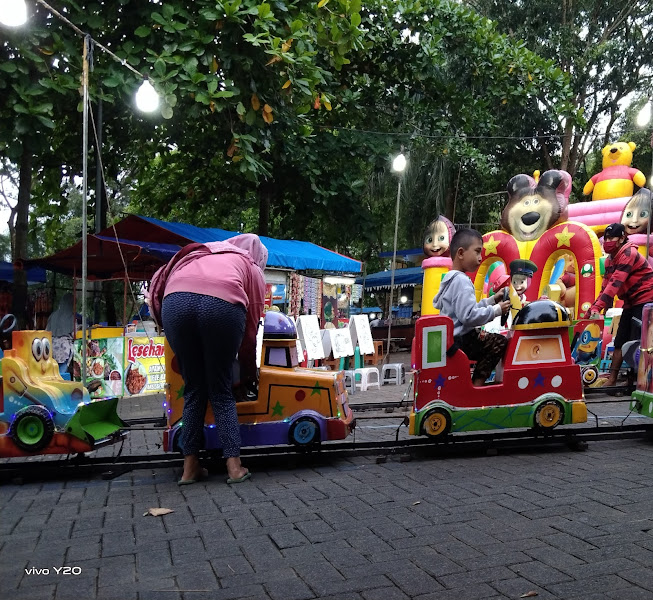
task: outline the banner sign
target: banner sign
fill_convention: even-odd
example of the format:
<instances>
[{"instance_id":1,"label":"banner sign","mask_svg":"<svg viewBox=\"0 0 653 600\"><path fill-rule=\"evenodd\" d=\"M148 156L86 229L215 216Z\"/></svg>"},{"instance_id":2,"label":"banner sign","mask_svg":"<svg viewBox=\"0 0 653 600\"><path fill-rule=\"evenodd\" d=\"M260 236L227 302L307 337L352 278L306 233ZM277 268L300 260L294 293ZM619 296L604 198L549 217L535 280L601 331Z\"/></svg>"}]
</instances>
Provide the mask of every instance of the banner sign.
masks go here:
<instances>
[{"instance_id":1,"label":"banner sign","mask_svg":"<svg viewBox=\"0 0 653 600\"><path fill-rule=\"evenodd\" d=\"M92 339L87 342L87 383L91 398L117 397L161 393L165 391L164 337L117 337L111 338ZM81 381L81 340L75 340L73 357L70 369L72 380Z\"/></svg>"}]
</instances>

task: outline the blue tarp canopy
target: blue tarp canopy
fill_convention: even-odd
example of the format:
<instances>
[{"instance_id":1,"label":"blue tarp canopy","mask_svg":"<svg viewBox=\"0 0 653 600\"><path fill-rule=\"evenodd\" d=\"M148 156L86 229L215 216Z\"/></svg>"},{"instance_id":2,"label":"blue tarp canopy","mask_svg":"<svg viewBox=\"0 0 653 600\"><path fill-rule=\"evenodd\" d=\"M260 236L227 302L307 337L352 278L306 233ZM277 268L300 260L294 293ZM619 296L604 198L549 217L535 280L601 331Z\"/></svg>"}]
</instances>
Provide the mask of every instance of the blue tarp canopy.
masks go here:
<instances>
[{"instance_id":1,"label":"blue tarp canopy","mask_svg":"<svg viewBox=\"0 0 653 600\"><path fill-rule=\"evenodd\" d=\"M350 307L350 315L365 314L369 314L374 313L378 315L383 312L381 308L377 306L373 307L363 307L362 309L357 307Z\"/></svg>"},{"instance_id":2,"label":"blue tarp canopy","mask_svg":"<svg viewBox=\"0 0 653 600\"><path fill-rule=\"evenodd\" d=\"M412 267L410 268L396 269L394 279L395 286L411 286L418 285L423 283L423 271L422 267ZM368 275L364 279L361 277L357 278L356 284L364 284L365 289L377 289L390 288L391 282L391 270L387 270Z\"/></svg>"},{"instance_id":3,"label":"blue tarp canopy","mask_svg":"<svg viewBox=\"0 0 653 600\"><path fill-rule=\"evenodd\" d=\"M191 242L223 241L238 234L238 233L216 228L204 228L184 223L172 223L153 218L136 215L129 215L118 223L100 232L100 236L123 238L127 240L141 240L137 243L146 242L160 244L175 244L181 246ZM300 270L317 270L336 273L359 273L362 269L361 262L309 242L293 240L282 240L261 236L261 240L268 250L268 266Z\"/></svg>"},{"instance_id":4,"label":"blue tarp canopy","mask_svg":"<svg viewBox=\"0 0 653 600\"><path fill-rule=\"evenodd\" d=\"M27 274L27 283L46 283L46 270L40 267L31 267L26 270ZM9 282L13 282L14 270L13 264L5 261L0 261L0 280Z\"/></svg>"},{"instance_id":5,"label":"blue tarp canopy","mask_svg":"<svg viewBox=\"0 0 653 600\"><path fill-rule=\"evenodd\" d=\"M157 269L166 262L183 246L193 242L223 241L239 234L218 228L203 228L183 223L171 223L148 217L130 215L96 235L88 235L87 241L88 279L122 279L126 276L132 280L149 280ZM362 271L361 262L339 254L311 243L292 240L281 240L260 236L268 251L268 266L304 271L321 271L329 273L358 273ZM82 243L78 243L51 256L23 261L29 267L36 266L73 276L80 276L82 267Z\"/></svg>"}]
</instances>

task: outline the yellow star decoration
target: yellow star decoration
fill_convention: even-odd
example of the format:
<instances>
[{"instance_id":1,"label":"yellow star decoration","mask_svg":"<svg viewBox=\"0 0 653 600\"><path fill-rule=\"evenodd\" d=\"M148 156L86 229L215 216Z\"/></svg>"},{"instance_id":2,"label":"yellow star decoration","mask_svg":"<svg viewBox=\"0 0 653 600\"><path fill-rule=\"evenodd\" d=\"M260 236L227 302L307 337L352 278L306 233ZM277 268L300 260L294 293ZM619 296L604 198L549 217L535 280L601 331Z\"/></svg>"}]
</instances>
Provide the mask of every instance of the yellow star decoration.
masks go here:
<instances>
[{"instance_id":1,"label":"yellow star decoration","mask_svg":"<svg viewBox=\"0 0 653 600\"><path fill-rule=\"evenodd\" d=\"M570 247L571 238L576 234L568 231L568 226L565 226L564 230L560 233L554 235L558 240L557 247L565 246Z\"/></svg>"},{"instance_id":2,"label":"yellow star decoration","mask_svg":"<svg viewBox=\"0 0 653 600\"><path fill-rule=\"evenodd\" d=\"M501 241L499 240L495 240L492 235L489 240L483 244L483 246L486 252L486 255L497 254L497 248Z\"/></svg>"}]
</instances>

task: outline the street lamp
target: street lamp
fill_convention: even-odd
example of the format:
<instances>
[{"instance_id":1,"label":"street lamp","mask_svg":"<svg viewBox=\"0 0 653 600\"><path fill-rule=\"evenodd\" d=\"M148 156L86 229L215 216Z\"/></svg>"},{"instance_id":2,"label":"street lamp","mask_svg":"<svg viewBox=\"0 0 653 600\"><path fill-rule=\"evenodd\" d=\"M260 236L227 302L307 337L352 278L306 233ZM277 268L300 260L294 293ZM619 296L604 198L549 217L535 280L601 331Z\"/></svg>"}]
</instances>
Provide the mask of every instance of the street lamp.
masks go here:
<instances>
[{"instance_id":1,"label":"street lamp","mask_svg":"<svg viewBox=\"0 0 653 600\"><path fill-rule=\"evenodd\" d=\"M11 27L17 27L23 25L27 20L27 7L24 0L4 0L1 2L0 19L1 24Z\"/></svg>"},{"instance_id":2,"label":"street lamp","mask_svg":"<svg viewBox=\"0 0 653 600\"><path fill-rule=\"evenodd\" d=\"M398 226L402 176L407 164L407 160L403 152L403 146L401 152L393 160L392 169L397 175L398 185L396 203L393 254L393 258L391 268L391 282L389 304L387 347L387 351L384 357L384 361L387 361L390 352L392 317L392 303L394 291L395 268L397 249Z\"/></svg>"},{"instance_id":3,"label":"street lamp","mask_svg":"<svg viewBox=\"0 0 653 600\"><path fill-rule=\"evenodd\" d=\"M125 60L119 57L106 47L84 32L66 17L43 0L35 0L53 15L57 17L83 38L83 53L82 88L83 102L82 199L82 338L82 357L81 372L82 382L86 384L87 352L86 338L87 334L86 303L87 281L88 277L87 266L87 242L88 222L87 211L88 195L87 191L88 173L88 135L89 75L93 47L96 46L144 80L137 93L136 98L137 107L144 112L152 112L158 108L159 102L158 95L147 77L145 77ZM24 0L2 0L2 9L0 13L0 23L11 26L18 26L24 24L27 19L27 8Z\"/></svg>"},{"instance_id":4,"label":"street lamp","mask_svg":"<svg viewBox=\"0 0 653 600\"><path fill-rule=\"evenodd\" d=\"M646 126L649 122L651 118L651 105L653 101L650 97L638 114L636 121L638 126L642 127Z\"/></svg>"},{"instance_id":5,"label":"street lamp","mask_svg":"<svg viewBox=\"0 0 653 600\"><path fill-rule=\"evenodd\" d=\"M143 112L153 112L157 110L159 106L159 96L158 94L148 79L146 78L140 87L136 95L136 106Z\"/></svg>"}]
</instances>

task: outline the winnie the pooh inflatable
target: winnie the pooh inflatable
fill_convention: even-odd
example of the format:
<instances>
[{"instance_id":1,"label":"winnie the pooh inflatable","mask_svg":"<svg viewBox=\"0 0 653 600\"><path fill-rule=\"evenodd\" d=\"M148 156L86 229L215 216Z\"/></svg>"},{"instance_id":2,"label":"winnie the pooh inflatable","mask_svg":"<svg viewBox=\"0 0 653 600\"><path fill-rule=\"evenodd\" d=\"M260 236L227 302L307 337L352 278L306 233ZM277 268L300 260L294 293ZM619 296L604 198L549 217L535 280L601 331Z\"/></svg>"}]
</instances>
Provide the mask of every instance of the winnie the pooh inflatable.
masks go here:
<instances>
[{"instance_id":1,"label":"winnie the pooh inflatable","mask_svg":"<svg viewBox=\"0 0 653 600\"><path fill-rule=\"evenodd\" d=\"M632 142L618 142L604 147L602 151L602 162L603 170L591 178L585 185L583 189L583 195L592 195L592 201L620 198L630 198L633 194L635 184L639 187L643 187L646 181L644 174L640 171L631 167L633 155L636 145Z\"/></svg>"}]
</instances>

